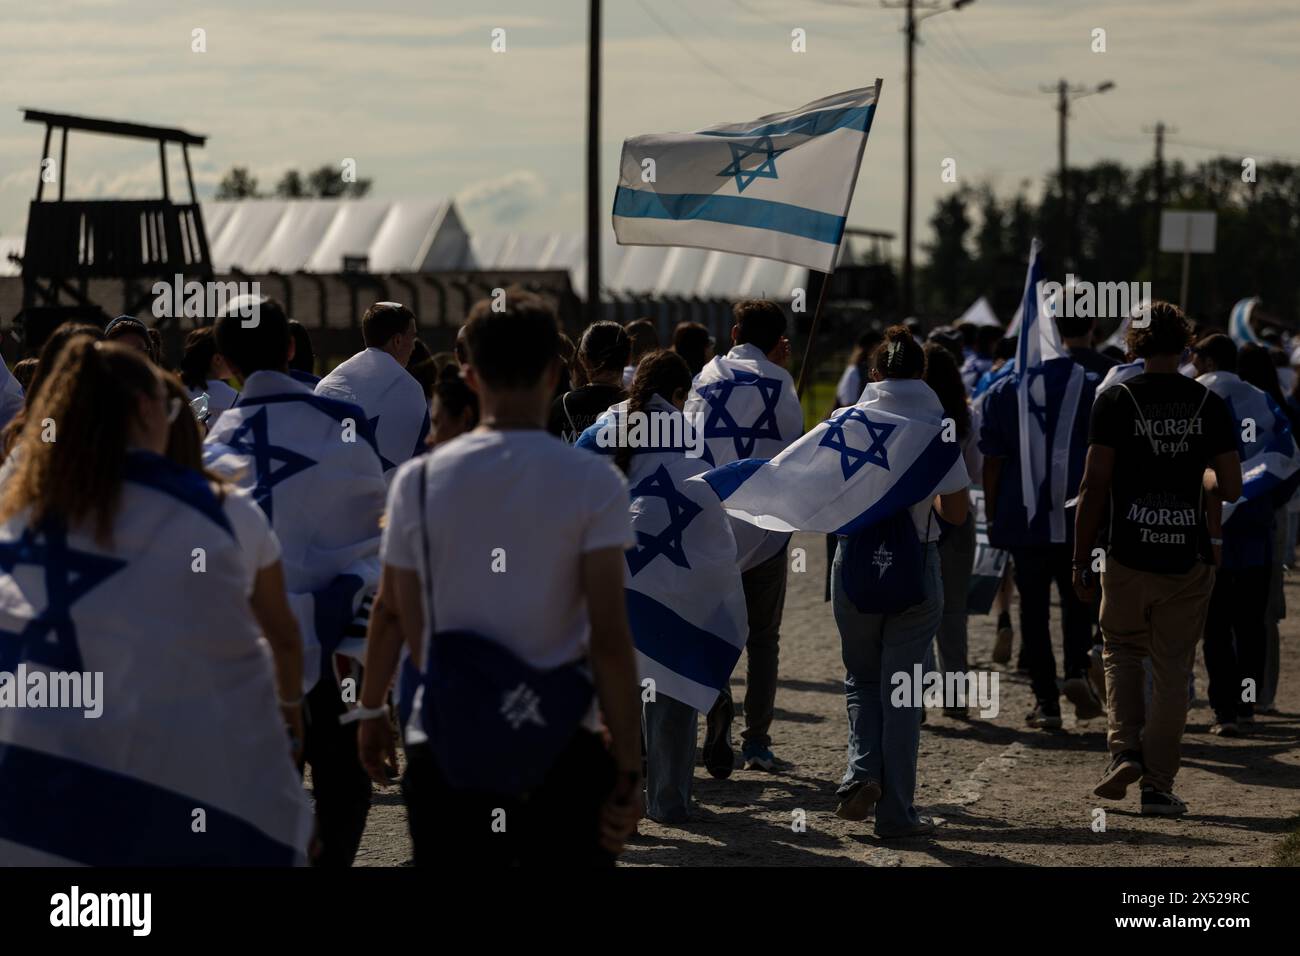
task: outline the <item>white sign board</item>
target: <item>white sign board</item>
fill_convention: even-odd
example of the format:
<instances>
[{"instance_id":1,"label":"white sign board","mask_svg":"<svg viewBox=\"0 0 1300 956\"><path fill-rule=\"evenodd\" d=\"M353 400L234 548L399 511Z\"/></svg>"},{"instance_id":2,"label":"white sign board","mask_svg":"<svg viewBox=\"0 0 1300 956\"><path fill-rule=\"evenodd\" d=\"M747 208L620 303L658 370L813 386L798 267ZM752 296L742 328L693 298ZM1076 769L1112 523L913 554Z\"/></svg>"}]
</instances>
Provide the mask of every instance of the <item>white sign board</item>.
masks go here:
<instances>
[{"instance_id":1,"label":"white sign board","mask_svg":"<svg viewBox=\"0 0 1300 956\"><path fill-rule=\"evenodd\" d=\"M1170 253L1213 253L1215 249L1217 214L1212 211L1181 211L1161 210L1159 251Z\"/></svg>"}]
</instances>

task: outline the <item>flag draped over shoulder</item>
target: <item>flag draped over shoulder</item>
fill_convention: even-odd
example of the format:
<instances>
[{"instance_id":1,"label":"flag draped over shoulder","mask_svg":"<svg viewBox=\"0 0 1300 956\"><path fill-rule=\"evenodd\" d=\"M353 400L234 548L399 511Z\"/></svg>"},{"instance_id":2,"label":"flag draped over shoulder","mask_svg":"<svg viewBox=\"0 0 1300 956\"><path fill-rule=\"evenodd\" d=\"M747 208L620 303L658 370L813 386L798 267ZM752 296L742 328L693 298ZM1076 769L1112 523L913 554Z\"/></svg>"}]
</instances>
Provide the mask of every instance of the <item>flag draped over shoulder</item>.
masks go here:
<instances>
[{"instance_id":1,"label":"flag draped over shoulder","mask_svg":"<svg viewBox=\"0 0 1300 956\"><path fill-rule=\"evenodd\" d=\"M1068 497L1067 481L1072 427L1057 428L1052 446L1048 447L1049 416L1055 410L1059 422L1073 423L1085 384L1086 373L1082 366L1073 364L1060 409L1049 409L1046 400L1045 364L1052 360L1069 356L1060 339L1051 309L1042 296L1041 243L1036 239L1032 242L1022 302L1016 354L1021 483L1027 521L1032 522L1037 512L1039 489L1050 479L1051 541L1062 544L1067 538L1065 504Z\"/></svg>"},{"instance_id":2,"label":"flag draped over shoulder","mask_svg":"<svg viewBox=\"0 0 1300 956\"><path fill-rule=\"evenodd\" d=\"M840 409L771 460L743 459L710 471L704 477L732 516L770 530L851 534L932 496L960 455L960 444L945 433L943 408L933 390L921 380L888 380L867 385L858 404Z\"/></svg>"},{"instance_id":3,"label":"flag draped over shoulder","mask_svg":"<svg viewBox=\"0 0 1300 956\"><path fill-rule=\"evenodd\" d=\"M683 411L687 418L702 431L712 460L719 465L742 458L772 458L801 434L803 426L802 410L790 374L767 359L764 353L754 345L742 344L711 360L695 378Z\"/></svg>"},{"instance_id":4,"label":"flag draped over shoulder","mask_svg":"<svg viewBox=\"0 0 1300 956\"><path fill-rule=\"evenodd\" d=\"M719 125L695 133L647 134L624 141L613 213L614 228L619 244L688 246L769 258L827 272L833 269L881 86L879 79L874 86L834 94L788 112L771 114L749 122Z\"/></svg>"},{"instance_id":5,"label":"flag draped over shoulder","mask_svg":"<svg viewBox=\"0 0 1300 956\"><path fill-rule=\"evenodd\" d=\"M247 599L247 561L222 504L202 477L147 452L132 452L109 548L87 533L48 522L32 530L21 513L0 526L0 712L0 865L286 865L303 863L312 827L311 810L292 762L277 697L269 648L261 639ZM20 673L50 685L81 675L82 707L18 707L5 698L5 677ZM86 708L86 675L99 675L98 716ZM203 549L203 574L194 573L195 549ZM198 809L204 810L204 831L193 829ZM197 607L193 597L199 592L212 599Z\"/></svg>"},{"instance_id":6,"label":"flag draped over shoulder","mask_svg":"<svg viewBox=\"0 0 1300 956\"><path fill-rule=\"evenodd\" d=\"M746 342L711 360L695 378L683 411L689 421L702 432L711 462L719 466L741 459L772 459L803 433L803 413L792 378L785 369L771 362L759 348ZM754 525L738 520L732 523L743 569L747 570L781 552L789 536L764 533Z\"/></svg>"},{"instance_id":7,"label":"flag draped over shoulder","mask_svg":"<svg viewBox=\"0 0 1300 956\"><path fill-rule=\"evenodd\" d=\"M1103 378L1096 391L1096 395L1100 396L1108 388L1121 384L1145 372L1145 362L1141 358L1131 362L1112 367Z\"/></svg>"},{"instance_id":8,"label":"flag draped over shoulder","mask_svg":"<svg viewBox=\"0 0 1300 956\"><path fill-rule=\"evenodd\" d=\"M429 406L420 383L392 356L379 348L367 348L341 364L318 382L314 390L317 395L354 403L363 409L374 437L384 473L390 479L396 466L424 451L424 442L430 430Z\"/></svg>"},{"instance_id":9,"label":"flag draped over shoulder","mask_svg":"<svg viewBox=\"0 0 1300 956\"><path fill-rule=\"evenodd\" d=\"M279 372L262 371L249 376L237 404L217 418L205 442L205 465L249 491L268 517L281 543L286 589L304 640L304 685L309 690L319 678L322 654L340 653L360 659L364 653L364 612L367 599L378 586L380 527L386 492L379 456L364 411L357 405L313 394L306 386Z\"/></svg>"},{"instance_id":10,"label":"flag draped over shoulder","mask_svg":"<svg viewBox=\"0 0 1300 956\"><path fill-rule=\"evenodd\" d=\"M636 647L640 677L653 679L657 691L706 713L728 682L749 634L747 612L731 525L712 491L699 476L710 464L702 457L687 457L680 448L634 448L627 476L636 546L626 552L627 573L625 589L629 621ZM616 449L600 433L617 434L626 415L627 402L611 408L579 437L577 447L611 455ZM672 405L656 395L646 410L668 419L683 417Z\"/></svg>"},{"instance_id":11,"label":"flag draped over shoulder","mask_svg":"<svg viewBox=\"0 0 1300 956\"><path fill-rule=\"evenodd\" d=\"M1300 454L1287 416L1266 393L1241 379L1234 373L1217 371L1198 376L1197 381L1225 400L1237 431L1238 444L1242 462L1243 485L1241 497L1237 501L1223 504L1223 520L1227 521L1235 507L1243 503L1279 494L1289 495L1300 476Z\"/></svg>"}]
</instances>

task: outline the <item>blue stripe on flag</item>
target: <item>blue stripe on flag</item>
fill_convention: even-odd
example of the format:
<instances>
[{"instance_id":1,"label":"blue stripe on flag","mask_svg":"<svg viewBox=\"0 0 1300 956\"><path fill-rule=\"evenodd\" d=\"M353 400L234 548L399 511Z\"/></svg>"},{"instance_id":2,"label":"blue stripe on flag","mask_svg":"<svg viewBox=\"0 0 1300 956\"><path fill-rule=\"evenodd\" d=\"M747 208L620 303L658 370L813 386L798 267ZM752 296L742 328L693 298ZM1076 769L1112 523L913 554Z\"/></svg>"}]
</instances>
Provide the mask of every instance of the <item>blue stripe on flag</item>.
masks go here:
<instances>
[{"instance_id":1,"label":"blue stripe on flag","mask_svg":"<svg viewBox=\"0 0 1300 956\"><path fill-rule=\"evenodd\" d=\"M898 478L884 495L859 516L835 531L838 535L849 535L869 526L921 501L939 485L960 454L960 448L956 442L945 441L941 430L901 477ZM918 489L930 489L924 492L918 497Z\"/></svg>"},{"instance_id":2,"label":"blue stripe on flag","mask_svg":"<svg viewBox=\"0 0 1300 956\"><path fill-rule=\"evenodd\" d=\"M703 130L700 134L721 137L746 137L783 135L793 133L810 136L819 136L841 128L869 131L876 104L831 110L823 110L760 126L744 131L725 131Z\"/></svg>"},{"instance_id":3,"label":"blue stripe on flag","mask_svg":"<svg viewBox=\"0 0 1300 956\"><path fill-rule=\"evenodd\" d=\"M279 842L245 820L188 796L118 773L13 744L0 745L0 839L92 866L194 865L286 866L295 864L295 848ZM205 809L207 833L192 833L193 809Z\"/></svg>"},{"instance_id":4,"label":"blue stripe on flag","mask_svg":"<svg viewBox=\"0 0 1300 956\"><path fill-rule=\"evenodd\" d=\"M646 190L635 190L620 186L617 191L613 214L621 217L679 220L699 220L769 230L802 237L837 246L842 237L846 222L844 217L785 203L732 196L705 194L662 194Z\"/></svg>"},{"instance_id":5,"label":"blue stripe on flag","mask_svg":"<svg viewBox=\"0 0 1300 956\"><path fill-rule=\"evenodd\" d=\"M125 479L145 486L172 497L197 510L233 536L234 532L220 503L205 477L148 451L135 450L128 453L124 469Z\"/></svg>"},{"instance_id":6,"label":"blue stripe on flag","mask_svg":"<svg viewBox=\"0 0 1300 956\"><path fill-rule=\"evenodd\" d=\"M768 461L763 459L740 459L708 471L702 477L723 502L763 465Z\"/></svg>"},{"instance_id":7,"label":"blue stripe on flag","mask_svg":"<svg viewBox=\"0 0 1300 956\"><path fill-rule=\"evenodd\" d=\"M730 644L717 636L690 623L666 606L638 591L629 589L625 591L629 619L636 647L644 654L675 673L707 687L720 689L726 686L740 656L741 648Z\"/></svg>"}]
</instances>

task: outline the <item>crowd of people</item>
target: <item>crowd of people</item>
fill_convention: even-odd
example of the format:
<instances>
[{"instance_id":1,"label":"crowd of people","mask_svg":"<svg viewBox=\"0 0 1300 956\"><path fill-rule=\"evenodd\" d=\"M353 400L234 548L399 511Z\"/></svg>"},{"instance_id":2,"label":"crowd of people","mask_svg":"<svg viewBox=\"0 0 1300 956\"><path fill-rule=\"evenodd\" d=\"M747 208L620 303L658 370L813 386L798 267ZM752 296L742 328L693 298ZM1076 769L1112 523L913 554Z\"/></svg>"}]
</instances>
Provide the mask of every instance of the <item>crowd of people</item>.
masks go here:
<instances>
[{"instance_id":1,"label":"crowd of people","mask_svg":"<svg viewBox=\"0 0 1300 956\"><path fill-rule=\"evenodd\" d=\"M1299 401L1285 392L1272 351L1194 327L1177 307L1159 301L1128 328L1121 352L1095 349L1092 320L1054 318L1064 352L1032 371L1042 390L1027 411L1013 337L968 326L918 333L903 324L861 335L824 423L807 432L791 375L786 311L770 300L739 301L727 344L696 323L678 324L666 349L652 321L591 323L573 344L544 298L514 289L472 308L452 353L429 354L407 306L378 301L362 317L363 350L331 370L318 370L309 334L275 300L258 300L255 323L236 310L187 335L178 375L166 368L157 331L126 315L100 327L68 322L12 371L22 399L4 430L0 491L0 670L104 675L103 719L0 697L0 862L352 864L377 786L401 783L416 864L610 865L645 816L671 826L691 820L696 761L713 777L788 770L773 732L791 532L827 533L827 620L841 636L848 750L835 813L892 840L936 832L914 803L923 708L891 697L895 674L969 672L968 606L979 524L1006 558L994 599L996 664L1012 659L1011 594L1019 594L1019 660L1035 699L1026 726L1059 733L1064 697L1080 720L1108 718L1108 752L1096 795L1119 800L1137 783L1142 814L1179 815L1188 809L1174 791L1198 645L1203 648L1216 735L1242 735L1276 697L1283 569L1297 535L1290 472L1246 497L1241 464L1259 451L1293 460ZM827 518L819 488L790 477L829 459L844 481L845 518ZM1025 480L1025 414L1036 416L1051 460L1036 486ZM779 518L728 495L761 482L798 503ZM663 423L670 442L626 439L647 415ZM740 715L729 682L743 651L747 661ZM1053 584L1060 609L1062 668L1052 651ZM966 699L944 699L946 717L968 718ZM192 825L192 808L205 809L211 840ZM886 493L860 478L890 472ZM65 824L76 812L103 826Z\"/></svg>"}]
</instances>

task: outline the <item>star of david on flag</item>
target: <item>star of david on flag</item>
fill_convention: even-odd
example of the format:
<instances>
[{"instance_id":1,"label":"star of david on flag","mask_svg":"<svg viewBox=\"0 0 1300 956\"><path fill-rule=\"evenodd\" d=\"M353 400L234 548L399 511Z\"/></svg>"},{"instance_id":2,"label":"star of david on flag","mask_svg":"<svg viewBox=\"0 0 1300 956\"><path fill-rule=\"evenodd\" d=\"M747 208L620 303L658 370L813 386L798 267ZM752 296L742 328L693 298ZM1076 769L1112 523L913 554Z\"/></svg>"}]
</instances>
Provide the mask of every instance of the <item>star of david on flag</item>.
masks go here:
<instances>
[{"instance_id":1,"label":"star of david on flag","mask_svg":"<svg viewBox=\"0 0 1300 956\"><path fill-rule=\"evenodd\" d=\"M782 383L778 380L764 377L752 372L736 371L733 378L720 380L700 388L698 392L709 408L704 427L705 438L732 438L738 458L749 458L752 454L757 440L767 438L780 440L781 436L776 416ZM728 404L737 388L754 388L762 403L762 407L752 421L741 425Z\"/></svg>"},{"instance_id":2,"label":"star of david on flag","mask_svg":"<svg viewBox=\"0 0 1300 956\"><path fill-rule=\"evenodd\" d=\"M270 442L268 434L268 413L266 408L262 408L243 422L230 437L228 444L233 449L249 456L253 459L257 480L253 492L254 498L270 520L273 516L272 491L274 487L293 476L316 464L315 460L285 447L274 445Z\"/></svg>"},{"instance_id":3,"label":"star of david on flag","mask_svg":"<svg viewBox=\"0 0 1300 956\"><path fill-rule=\"evenodd\" d=\"M889 465L885 442L898 425L872 421L861 408L853 406L827 421L827 428L818 445L840 452L840 464L843 477L847 482L863 465L872 464L889 471ZM869 446L860 449L852 446L846 436L845 427L850 422L857 422L865 426L869 440Z\"/></svg>"},{"instance_id":4,"label":"star of david on flag","mask_svg":"<svg viewBox=\"0 0 1300 956\"><path fill-rule=\"evenodd\" d=\"M26 623L21 632L0 632L0 638L16 638L16 640L0 640L0 671L12 671L19 662L24 660L63 672L79 672L84 669L70 609L83 596L126 566L126 562L70 548L64 529L49 524L38 533L26 528L17 541L0 543L0 569L11 575L20 564L43 567L46 608Z\"/></svg>"},{"instance_id":5,"label":"star of david on flag","mask_svg":"<svg viewBox=\"0 0 1300 956\"><path fill-rule=\"evenodd\" d=\"M644 497L659 498L664 501L669 517L669 524L657 534L636 529L637 545L625 553L631 575L636 576L659 554L674 564L685 569L691 568L683 544L683 534L703 509L676 488L666 468L661 464L656 470L629 490L632 498Z\"/></svg>"},{"instance_id":6,"label":"star of david on flag","mask_svg":"<svg viewBox=\"0 0 1300 956\"><path fill-rule=\"evenodd\" d=\"M758 178L778 179L778 175L775 165L775 158L787 150L774 148L771 136L763 136L749 143L734 141L727 142L731 152L731 163L716 175L720 177L734 177L738 192L742 192ZM753 156L763 157L757 165L746 166L744 161Z\"/></svg>"}]
</instances>

